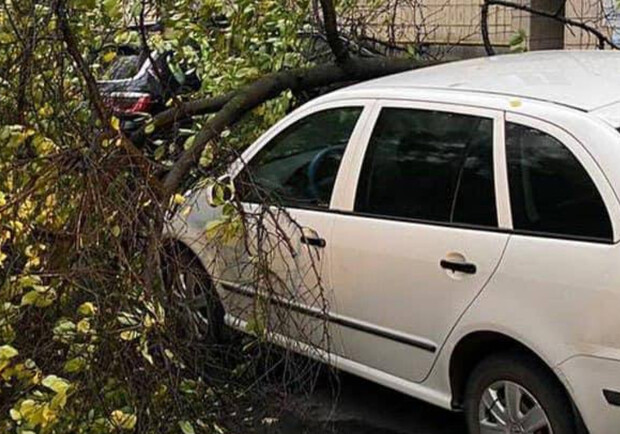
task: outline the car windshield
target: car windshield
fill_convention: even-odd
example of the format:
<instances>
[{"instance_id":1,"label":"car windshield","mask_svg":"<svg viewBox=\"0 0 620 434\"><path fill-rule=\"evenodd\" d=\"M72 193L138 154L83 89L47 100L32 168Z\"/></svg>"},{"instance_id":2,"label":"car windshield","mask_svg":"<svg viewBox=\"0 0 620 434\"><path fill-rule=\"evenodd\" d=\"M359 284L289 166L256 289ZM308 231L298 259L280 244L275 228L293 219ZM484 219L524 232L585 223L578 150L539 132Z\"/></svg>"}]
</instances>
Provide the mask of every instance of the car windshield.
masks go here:
<instances>
[{"instance_id":1,"label":"car windshield","mask_svg":"<svg viewBox=\"0 0 620 434\"><path fill-rule=\"evenodd\" d=\"M139 55L124 55L122 56L118 56L114 59L109 67L104 74L104 79L109 80L115 80L128 79L134 77L139 71L141 64Z\"/></svg>"}]
</instances>

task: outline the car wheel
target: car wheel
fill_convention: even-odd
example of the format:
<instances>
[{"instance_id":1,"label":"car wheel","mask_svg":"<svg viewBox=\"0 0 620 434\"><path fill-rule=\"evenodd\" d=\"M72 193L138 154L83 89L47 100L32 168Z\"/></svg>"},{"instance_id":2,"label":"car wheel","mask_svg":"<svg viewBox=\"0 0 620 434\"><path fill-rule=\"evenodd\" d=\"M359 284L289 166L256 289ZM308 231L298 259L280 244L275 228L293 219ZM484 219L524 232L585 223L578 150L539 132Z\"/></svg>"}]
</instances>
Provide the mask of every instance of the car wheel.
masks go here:
<instances>
[{"instance_id":1,"label":"car wheel","mask_svg":"<svg viewBox=\"0 0 620 434\"><path fill-rule=\"evenodd\" d=\"M189 341L197 341L207 344L221 343L224 324L224 310L209 276L197 257L185 248L175 246L163 260L163 277L170 303L175 313L175 322L180 336Z\"/></svg>"},{"instance_id":2,"label":"car wheel","mask_svg":"<svg viewBox=\"0 0 620 434\"><path fill-rule=\"evenodd\" d=\"M539 362L533 357L520 353L507 353L489 357L481 362L471 374L466 387L465 406L466 419L470 434L576 434L575 419L571 402L559 381Z\"/></svg>"}]
</instances>

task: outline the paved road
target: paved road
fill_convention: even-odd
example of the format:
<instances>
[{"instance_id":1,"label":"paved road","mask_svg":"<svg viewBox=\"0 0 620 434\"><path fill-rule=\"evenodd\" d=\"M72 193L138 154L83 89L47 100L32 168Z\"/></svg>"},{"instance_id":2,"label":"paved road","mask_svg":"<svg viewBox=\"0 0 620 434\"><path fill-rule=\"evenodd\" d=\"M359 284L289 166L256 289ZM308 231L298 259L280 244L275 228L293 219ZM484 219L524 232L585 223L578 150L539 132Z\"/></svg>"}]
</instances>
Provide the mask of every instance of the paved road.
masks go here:
<instances>
[{"instance_id":1,"label":"paved road","mask_svg":"<svg viewBox=\"0 0 620 434\"><path fill-rule=\"evenodd\" d=\"M310 397L297 398L304 401L302 407L307 409L305 414L282 419L278 427L268 431L273 433L290 434L317 434L321 433L348 434L466 434L462 415L448 412L369 382L347 374L340 374L340 394L336 400L332 397L334 388L329 386L328 381L322 381L318 388Z\"/></svg>"}]
</instances>

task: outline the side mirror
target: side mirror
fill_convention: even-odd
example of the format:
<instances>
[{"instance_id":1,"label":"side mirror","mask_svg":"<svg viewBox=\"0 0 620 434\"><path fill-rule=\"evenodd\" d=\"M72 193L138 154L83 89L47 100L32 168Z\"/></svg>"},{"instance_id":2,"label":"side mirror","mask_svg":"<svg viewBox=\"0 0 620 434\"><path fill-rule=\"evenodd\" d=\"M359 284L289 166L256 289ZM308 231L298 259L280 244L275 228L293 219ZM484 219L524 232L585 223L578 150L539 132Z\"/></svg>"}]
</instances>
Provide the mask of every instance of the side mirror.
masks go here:
<instances>
[{"instance_id":1,"label":"side mirror","mask_svg":"<svg viewBox=\"0 0 620 434\"><path fill-rule=\"evenodd\" d=\"M216 181L207 187L206 192L206 199L208 204L213 207L218 207L224 205L225 203L233 201L235 197L235 187L232 178L228 175L224 175L216 180Z\"/></svg>"}]
</instances>

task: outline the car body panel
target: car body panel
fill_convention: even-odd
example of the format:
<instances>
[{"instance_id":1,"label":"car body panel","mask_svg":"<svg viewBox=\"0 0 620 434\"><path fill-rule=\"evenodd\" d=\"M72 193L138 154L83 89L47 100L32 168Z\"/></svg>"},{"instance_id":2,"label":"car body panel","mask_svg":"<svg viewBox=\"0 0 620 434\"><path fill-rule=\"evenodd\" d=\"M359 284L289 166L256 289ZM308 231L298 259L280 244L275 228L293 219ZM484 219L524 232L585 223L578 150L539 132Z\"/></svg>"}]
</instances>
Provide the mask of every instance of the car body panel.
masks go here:
<instances>
[{"instance_id":1,"label":"car body panel","mask_svg":"<svg viewBox=\"0 0 620 434\"><path fill-rule=\"evenodd\" d=\"M612 106L620 99L620 84L611 84L603 66L617 64L620 55L568 54L565 62L558 53L522 56L523 61L550 68L543 76L560 80L559 86L546 89L536 82L536 66L512 73L505 65L520 65L519 55L505 63L499 82L483 81L484 71L494 71L493 60L463 64L477 75L454 86L447 85L458 79L458 65L435 68L421 74L414 72L353 86L316 99L285 118L249 147L228 171L234 177L257 151L288 125L316 110L362 103L366 107L345 154L329 208L318 223L304 211L296 212L305 227L317 226L328 238L324 276L334 291L331 304L335 317L358 321L363 326L375 326L388 334L394 332L437 348L434 354L410 348L337 324L331 330L343 347L335 346L331 354L319 351L310 354L335 366L446 408L452 405L450 367L452 352L462 340L476 332L495 332L520 342L554 370L573 398L592 434L617 433L619 410L602 400L601 386L620 391L620 317L617 312L620 305L620 135L615 129ZM387 101L414 106L440 105L448 110L490 112L496 118L495 177L499 227L494 231L482 231L416 222L383 221L352 215L356 186L364 151L380 108ZM513 231L504 146L504 121L527 125L552 135L567 147L586 170L603 198L613 227L613 240L604 242ZM189 245L209 268L215 260L204 239L204 225L219 212L208 207L201 191L194 196L199 204L182 223L173 222L170 235ZM470 287L450 278L436 265L444 253L473 248L488 255L488 259L475 259L483 265L480 280ZM425 282L444 278L448 286L429 285L425 293L407 292L407 281ZM551 65L580 64L578 73L553 73ZM288 341L290 336L274 336L275 341ZM440 305L444 316L432 310ZM374 299L373 292L379 290L382 296ZM387 261L377 269L377 259ZM360 358L359 349L368 348Z\"/></svg>"}]
</instances>

